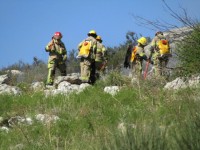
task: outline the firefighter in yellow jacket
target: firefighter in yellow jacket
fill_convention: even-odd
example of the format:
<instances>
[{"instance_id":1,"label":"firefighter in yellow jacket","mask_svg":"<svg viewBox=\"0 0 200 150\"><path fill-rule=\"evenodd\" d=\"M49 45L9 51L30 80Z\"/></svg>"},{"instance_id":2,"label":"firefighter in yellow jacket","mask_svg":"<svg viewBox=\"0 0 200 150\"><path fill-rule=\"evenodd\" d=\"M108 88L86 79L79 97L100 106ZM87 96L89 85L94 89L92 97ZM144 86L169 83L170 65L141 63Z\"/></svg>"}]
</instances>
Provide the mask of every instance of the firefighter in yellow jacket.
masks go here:
<instances>
[{"instance_id":1,"label":"firefighter in yellow jacket","mask_svg":"<svg viewBox=\"0 0 200 150\"><path fill-rule=\"evenodd\" d=\"M46 52L49 52L48 66L48 70L47 85L53 85L53 81L54 82L56 68L58 68L60 70L61 74L61 76L65 76L66 74L66 63L65 65L67 58L67 51L63 42L61 41L62 35L60 32L55 32L54 36L53 36L51 41L49 42L45 48Z\"/></svg>"},{"instance_id":2,"label":"firefighter in yellow jacket","mask_svg":"<svg viewBox=\"0 0 200 150\"><path fill-rule=\"evenodd\" d=\"M142 73L142 66L143 60L147 61L147 57L145 53L144 48L145 47L147 43L147 39L145 37L141 37L141 38L137 40L137 43L139 43L135 46L129 45L126 55L124 65L125 68L129 68L128 67L132 69L132 75L137 77L141 77Z\"/></svg>"},{"instance_id":3,"label":"firefighter in yellow jacket","mask_svg":"<svg viewBox=\"0 0 200 150\"><path fill-rule=\"evenodd\" d=\"M107 51L105 47L102 43L103 41L101 37L102 36L97 36L96 41L97 39L97 48L95 60L96 73L97 77L98 77L102 76L105 72L105 70L107 63Z\"/></svg>"},{"instance_id":4,"label":"firefighter in yellow jacket","mask_svg":"<svg viewBox=\"0 0 200 150\"><path fill-rule=\"evenodd\" d=\"M80 65L81 77L80 77L83 83L94 83L95 81L95 58L97 46L97 41L96 39L97 35L95 30L91 30L87 35L89 36L85 39L80 43L79 42L78 49L79 51L78 58L80 58Z\"/></svg>"},{"instance_id":5,"label":"firefighter in yellow jacket","mask_svg":"<svg viewBox=\"0 0 200 150\"><path fill-rule=\"evenodd\" d=\"M159 31L157 32L156 32L155 36L152 41L151 44L150 50L153 61L154 69L155 76L159 76L162 75L163 69L167 66L169 59L170 55L171 57L169 43L166 39L163 34L163 32ZM165 44L164 46L166 47L164 51L166 52L162 52L160 44L161 41L166 42L163 44Z\"/></svg>"}]
</instances>

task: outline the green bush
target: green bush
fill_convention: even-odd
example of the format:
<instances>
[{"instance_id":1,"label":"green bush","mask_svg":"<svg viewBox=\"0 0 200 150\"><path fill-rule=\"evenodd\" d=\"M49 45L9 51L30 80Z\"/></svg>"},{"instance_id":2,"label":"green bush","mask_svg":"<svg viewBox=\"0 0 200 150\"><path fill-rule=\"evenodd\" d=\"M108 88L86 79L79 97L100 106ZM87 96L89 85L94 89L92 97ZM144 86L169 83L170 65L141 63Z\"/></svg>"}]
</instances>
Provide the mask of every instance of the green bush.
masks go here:
<instances>
[{"instance_id":1,"label":"green bush","mask_svg":"<svg viewBox=\"0 0 200 150\"><path fill-rule=\"evenodd\" d=\"M200 26L198 25L194 27L193 28L193 32L189 35L177 45L177 50L178 58L180 61L180 65L182 70L178 75L184 76L186 75L190 75L200 73L200 69L199 65L200 59Z\"/></svg>"}]
</instances>

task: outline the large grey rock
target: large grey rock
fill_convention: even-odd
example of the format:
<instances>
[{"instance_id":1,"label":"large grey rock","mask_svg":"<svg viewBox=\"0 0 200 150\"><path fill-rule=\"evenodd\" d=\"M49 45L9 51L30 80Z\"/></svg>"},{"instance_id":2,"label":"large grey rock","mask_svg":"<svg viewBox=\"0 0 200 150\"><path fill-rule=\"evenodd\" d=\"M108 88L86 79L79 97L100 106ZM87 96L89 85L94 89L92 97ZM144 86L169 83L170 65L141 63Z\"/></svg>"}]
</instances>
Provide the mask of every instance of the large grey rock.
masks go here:
<instances>
[{"instance_id":1,"label":"large grey rock","mask_svg":"<svg viewBox=\"0 0 200 150\"><path fill-rule=\"evenodd\" d=\"M194 77L186 78L181 78L179 77L172 81L167 83L164 87L164 89L171 89L175 90L189 87L196 87L200 85L199 82L200 84L200 76L192 76Z\"/></svg>"},{"instance_id":2,"label":"large grey rock","mask_svg":"<svg viewBox=\"0 0 200 150\"><path fill-rule=\"evenodd\" d=\"M193 31L193 29L189 27L182 27L180 28L175 28L168 31L164 32L164 36L168 39L169 39L171 43L178 42L182 40Z\"/></svg>"},{"instance_id":3,"label":"large grey rock","mask_svg":"<svg viewBox=\"0 0 200 150\"><path fill-rule=\"evenodd\" d=\"M60 84L58 83L64 82L62 81L66 81L72 84L76 84L80 85L82 83L81 80L80 80L78 75L76 74L71 74L73 75L63 76L59 76L56 78L54 83L56 86Z\"/></svg>"},{"instance_id":4,"label":"large grey rock","mask_svg":"<svg viewBox=\"0 0 200 150\"><path fill-rule=\"evenodd\" d=\"M174 89L177 90L175 89L186 88L187 86L187 85L182 78L178 77L180 78L177 78L171 82L168 82L164 87L164 89Z\"/></svg>"},{"instance_id":5,"label":"large grey rock","mask_svg":"<svg viewBox=\"0 0 200 150\"><path fill-rule=\"evenodd\" d=\"M4 74L6 75L1 75L0 78L0 84L8 84L10 80L9 76L7 75L9 74Z\"/></svg>"},{"instance_id":6,"label":"large grey rock","mask_svg":"<svg viewBox=\"0 0 200 150\"><path fill-rule=\"evenodd\" d=\"M67 93L77 92L79 89L79 85L68 83L70 82L64 81L62 82L58 85L58 86L56 90L60 92L58 93L69 94Z\"/></svg>"},{"instance_id":7,"label":"large grey rock","mask_svg":"<svg viewBox=\"0 0 200 150\"><path fill-rule=\"evenodd\" d=\"M92 86L90 84L86 83L82 83L79 87L80 91L81 91L90 86Z\"/></svg>"},{"instance_id":8,"label":"large grey rock","mask_svg":"<svg viewBox=\"0 0 200 150\"><path fill-rule=\"evenodd\" d=\"M18 87L12 86L5 84L0 84L0 94L9 94L16 95L20 95L22 92Z\"/></svg>"},{"instance_id":9,"label":"large grey rock","mask_svg":"<svg viewBox=\"0 0 200 150\"><path fill-rule=\"evenodd\" d=\"M53 89L51 90L49 89L44 91L46 96L55 95L62 94L67 95L74 92L76 93L80 93L81 92L86 88L91 85L87 83L82 83L81 85L73 84L70 83L66 81L64 81L60 83L59 84L57 87L57 89Z\"/></svg>"}]
</instances>

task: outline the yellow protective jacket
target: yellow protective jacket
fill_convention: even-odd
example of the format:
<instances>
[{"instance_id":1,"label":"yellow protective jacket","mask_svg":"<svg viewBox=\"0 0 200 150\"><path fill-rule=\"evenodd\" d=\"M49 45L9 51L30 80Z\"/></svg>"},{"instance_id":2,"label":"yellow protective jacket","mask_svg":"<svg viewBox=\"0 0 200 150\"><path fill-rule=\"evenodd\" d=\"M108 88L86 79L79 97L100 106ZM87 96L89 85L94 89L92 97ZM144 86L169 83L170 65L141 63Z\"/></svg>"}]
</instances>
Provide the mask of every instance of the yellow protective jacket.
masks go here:
<instances>
[{"instance_id":1,"label":"yellow protective jacket","mask_svg":"<svg viewBox=\"0 0 200 150\"><path fill-rule=\"evenodd\" d=\"M97 48L95 57L95 61L102 61L107 60L107 55L105 46L101 43L102 42L97 41Z\"/></svg>"},{"instance_id":2,"label":"yellow protective jacket","mask_svg":"<svg viewBox=\"0 0 200 150\"><path fill-rule=\"evenodd\" d=\"M130 61L131 62L133 62L136 58L137 53L140 57L143 57L145 55L144 48L139 45L138 45L136 46L132 49L132 51Z\"/></svg>"},{"instance_id":3,"label":"yellow protective jacket","mask_svg":"<svg viewBox=\"0 0 200 150\"><path fill-rule=\"evenodd\" d=\"M56 59L60 61L65 61L67 58L67 51L63 42L62 41L58 41L54 39L52 39L47 45L45 48L46 52L49 52L49 61L55 59Z\"/></svg>"}]
</instances>

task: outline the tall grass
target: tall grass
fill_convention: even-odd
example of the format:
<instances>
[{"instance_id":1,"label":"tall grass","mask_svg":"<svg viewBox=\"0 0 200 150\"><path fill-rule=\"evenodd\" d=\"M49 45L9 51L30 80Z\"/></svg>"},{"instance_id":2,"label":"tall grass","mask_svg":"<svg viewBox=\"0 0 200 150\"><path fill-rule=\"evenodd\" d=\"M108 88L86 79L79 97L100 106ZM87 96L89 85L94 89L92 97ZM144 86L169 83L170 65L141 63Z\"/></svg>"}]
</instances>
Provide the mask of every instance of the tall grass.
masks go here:
<instances>
[{"instance_id":1,"label":"tall grass","mask_svg":"<svg viewBox=\"0 0 200 150\"><path fill-rule=\"evenodd\" d=\"M113 96L103 92L104 85L108 83L106 79L105 83L99 80L98 84L88 88L79 94L64 95L60 95L52 97L45 97L43 93L30 93L17 96L0 95L0 116L6 119L12 116L20 115L21 116L31 116L35 122L31 125L16 125L7 133L0 131L0 149L11 149L16 147L22 145L24 149L76 149L86 150L103 149L117 149L121 150L140 149L200 149L199 141L200 141L199 127L200 123L199 96L199 88L193 89L186 89L178 91L166 91L162 89L162 82L152 80L150 81L146 80L124 86L117 95ZM35 115L41 113L60 116L60 120L55 123L49 123L45 124L38 122L34 119ZM123 85L127 83L127 79L122 80L121 76L113 75L116 79L117 84ZM111 80L110 83L116 82Z\"/></svg>"}]
</instances>

